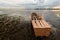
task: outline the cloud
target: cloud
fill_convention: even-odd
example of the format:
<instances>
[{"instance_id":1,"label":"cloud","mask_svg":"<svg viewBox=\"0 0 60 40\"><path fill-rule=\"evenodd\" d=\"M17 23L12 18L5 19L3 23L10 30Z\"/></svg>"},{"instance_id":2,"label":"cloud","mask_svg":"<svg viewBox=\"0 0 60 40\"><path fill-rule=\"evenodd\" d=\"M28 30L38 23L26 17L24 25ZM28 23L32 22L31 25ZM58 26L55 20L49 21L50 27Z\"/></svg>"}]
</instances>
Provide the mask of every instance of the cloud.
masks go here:
<instances>
[{"instance_id":1,"label":"cloud","mask_svg":"<svg viewBox=\"0 0 60 40\"><path fill-rule=\"evenodd\" d=\"M11 5L22 4L31 3L35 3L35 1L33 0L0 0L0 3L6 3Z\"/></svg>"},{"instance_id":2,"label":"cloud","mask_svg":"<svg viewBox=\"0 0 60 40\"><path fill-rule=\"evenodd\" d=\"M49 0L45 0L44 3L45 6L50 6L51 7L55 6L60 5L60 0L51 0L53 1Z\"/></svg>"},{"instance_id":3,"label":"cloud","mask_svg":"<svg viewBox=\"0 0 60 40\"><path fill-rule=\"evenodd\" d=\"M30 8L43 7L54 7L58 5L60 5L60 0L0 0L0 7L19 7L26 8Z\"/></svg>"},{"instance_id":4,"label":"cloud","mask_svg":"<svg viewBox=\"0 0 60 40\"><path fill-rule=\"evenodd\" d=\"M56 6L52 8L60 8L60 5Z\"/></svg>"}]
</instances>

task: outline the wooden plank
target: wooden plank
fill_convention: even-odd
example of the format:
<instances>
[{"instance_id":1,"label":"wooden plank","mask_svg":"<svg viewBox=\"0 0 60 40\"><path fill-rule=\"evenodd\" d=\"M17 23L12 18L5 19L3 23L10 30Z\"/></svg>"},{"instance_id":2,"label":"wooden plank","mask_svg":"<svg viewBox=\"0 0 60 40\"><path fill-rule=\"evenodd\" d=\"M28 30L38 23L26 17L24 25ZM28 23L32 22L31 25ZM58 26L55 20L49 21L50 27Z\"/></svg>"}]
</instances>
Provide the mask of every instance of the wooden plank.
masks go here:
<instances>
[{"instance_id":1,"label":"wooden plank","mask_svg":"<svg viewBox=\"0 0 60 40\"><path fill-rule=\"evenodd\" d=\"M41 24L40 26L39 20L36 20L36 23L39 28L42 28Z\"/></svg>"},{"instance_id":2,"label":"wooden plank","mask_svg":"<svg viewBox=\"0 0 60 40\"><path fill-rule=\"evenodd\" d=\"M50 28L51 28L51 25L50 25L44 20L41 21L44 23L45 27Z\"/></svg>"},{"instance_id":3,"label":"wooden plank","mask_svg":"<svg viewBox=\"0 0 60 40\"><path fill-rule=\"evenodd\" d=\"M42 20L40 20L40 25L41 23L42 28L45 28L44 23L43 25Z\"/></svg>"},{"instance_id":4,"label":"wooden plank","mask_svg":"<svg viewBox=\"0 0 60 40\"><path fill-rule=\"evenodd\" d=\"M32 20L33 29L34 28L38 28L38 27L34 20Z\"/></svg>"},{"instance_id":5,"label":"wooden plank","mask_svg":"<svg viewBox=\"0 0 60 40\"><path fill-rule=\"evenodd\" d=\"M48 28L34 28L35 35L38 36L49 36L50 34L50 30L49 32L50 28L46 29Z\"/></svg>"}]
</instances>

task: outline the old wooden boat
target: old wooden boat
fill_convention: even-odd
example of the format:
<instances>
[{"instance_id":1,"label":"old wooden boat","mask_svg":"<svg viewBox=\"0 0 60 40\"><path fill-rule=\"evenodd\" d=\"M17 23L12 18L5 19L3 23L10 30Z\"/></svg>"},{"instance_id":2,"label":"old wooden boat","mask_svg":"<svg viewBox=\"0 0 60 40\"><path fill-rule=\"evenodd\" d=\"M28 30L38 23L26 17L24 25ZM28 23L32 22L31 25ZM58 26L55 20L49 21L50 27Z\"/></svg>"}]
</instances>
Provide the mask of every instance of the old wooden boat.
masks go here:
<instances>
[{"instance_id":1,"label":"old wooden boat","mask_svg":"<svg viewBox=\"0 0 60 40\"><path fill-rule=\"evenodd\" d=\"M35 13L32 13L31 18L32 25L36 36L49 36L51 32L51 25L47 23L43 17Z\"/></svg>"}]
</instances>

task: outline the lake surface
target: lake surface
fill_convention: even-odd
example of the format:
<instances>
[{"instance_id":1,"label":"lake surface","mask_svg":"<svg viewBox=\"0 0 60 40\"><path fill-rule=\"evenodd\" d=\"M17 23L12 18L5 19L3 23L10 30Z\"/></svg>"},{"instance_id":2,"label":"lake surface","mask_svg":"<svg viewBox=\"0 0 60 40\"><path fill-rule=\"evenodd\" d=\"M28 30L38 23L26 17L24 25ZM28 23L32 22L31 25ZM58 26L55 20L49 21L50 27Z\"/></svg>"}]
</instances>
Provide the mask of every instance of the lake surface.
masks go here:
<instances>
[{"instance_id":1,"label":"lake surface","mask_svg":"<svg viewBox=\"0 0 60 40\"><path fill-rule=\"evenodd\" d=\"M0 14L6 14L13 15L17 15L18 16L19 15L25 17L25 19L29 21L32 13L35 12L40 15L42 15L45 19L45 20L51 24L55 27L59 29L60 29L60 17L57 16L57 14L60 14L60 11L56 11L48 10L0 10Z\"/></svg>"},{"instance_id":2,"label":"lake surface","mask_svg":"<svg viewBox=\"0 0 60 40\"><path fill-rule=\"evenodd\" d=\"M57 40L59 40L60 39L60 36L59 35L60 35L60 16L57 15L57 14L60 14L60 11L52 11L52 10L0 10L0 15L2 15L2 14L8 14L9 16L21 16L24 17L26 21L30 21L30 17L31 17L31 15L33 12L36 12L38 14L44 17L47 22L49 22L54 27L53 29L55 31L56 30L56 34L58 35L56 37L58 37L58 39ZM53 32L53 34L55 33ZM30 25L30 24L29 24ZM55 28L55 29L54 29ZM57 29L57 30L56 29ZM55 35L54 35L55 36ZM51 39L51 38L50 39ZM47 40L48 40L48 39Z\"/></svg>"}]
</instances>

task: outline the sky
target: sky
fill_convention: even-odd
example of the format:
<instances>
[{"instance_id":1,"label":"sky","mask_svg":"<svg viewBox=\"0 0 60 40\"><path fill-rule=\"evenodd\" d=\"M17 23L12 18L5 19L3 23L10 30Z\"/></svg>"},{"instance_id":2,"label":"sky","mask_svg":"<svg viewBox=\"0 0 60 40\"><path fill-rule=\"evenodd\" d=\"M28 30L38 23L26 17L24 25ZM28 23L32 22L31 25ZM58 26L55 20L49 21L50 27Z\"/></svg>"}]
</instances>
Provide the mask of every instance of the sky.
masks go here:
<instances>
[{"instance_id":1,"label":"sky","mask_svg":"<svg viewBox=\"0 0 60 40\"><path fill-rule=\"evenodd\" d=\"M0 7L16 7L25 8L29 8L42 7L51 7L60 6L60 0L0 0Z\"/></svg>"}]
</instances>

